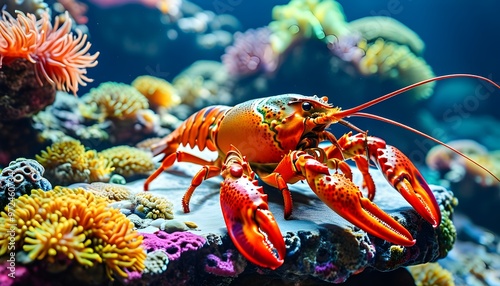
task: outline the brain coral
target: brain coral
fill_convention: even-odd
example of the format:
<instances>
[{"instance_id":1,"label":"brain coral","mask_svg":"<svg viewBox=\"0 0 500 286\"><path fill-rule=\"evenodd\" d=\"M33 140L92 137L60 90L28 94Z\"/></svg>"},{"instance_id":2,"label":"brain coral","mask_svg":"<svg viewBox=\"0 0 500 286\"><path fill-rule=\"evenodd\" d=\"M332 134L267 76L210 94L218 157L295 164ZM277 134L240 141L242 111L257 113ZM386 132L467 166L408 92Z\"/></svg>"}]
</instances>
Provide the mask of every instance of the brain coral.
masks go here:
<instances>
[{"instance_id":1,"label":"brain coral","mask_svg":"<svg viewBox=\"0 0 500 286\"><path fill-rule=\"evenodd\" d=\"M170 83L163 79L151 76L146 75L137 77L131 84L135 88L147 98L150 104L154 106L167 108L175 106L179 104L181 100L176 90Z\"/></svg>"},{"instance_id":2,"label":"brain coral","mask_svg":"<svg viewBox=\"0 0 500 286\"><path fill-rule=\"evenodd\" d=\"M36 69L36 76L41 75L59 90L70 91L76 94L79 85L84 85L92 80L85 76L87 72L86 68L97 65L98 52L92 55L88 53L91 44L87 42L87 36L78 29L76 37L71 31L72 21L68 14L61 18L57 16L53 26L50 20L50 15L46 12L42 13L39 20L32 14L24 14L18 11L16 19L3 9L0 21L0 63L8 64L14 59L22 58L32 63Z\"/></svg>"},{"instance_id":3,"label":"brain coral","mask_svg":"<svg viewBox=\"0 0 500 286\"><path fill-rule=\"evenodd\" d=\"M135 210L147 218L155 219L160 218L169 219L173 219L173 204L169 200L164 197L160 197L147 192L142 192L135 195L134 200L136 206Z\"/></svg>"},{"instance_id":4,"label":"brain coral","mask_svg":"<svg viewBox=\"0 0 500 286\"><path fill-rule=\"evenodd\" d=\"M130 177L136 175L141 175L148 174L155 169L152 153L132 147L123 145L110 148L103 150L98 154L102 156L111 163L114 168L114 173L119 174L125 177Z\"/></svg>"},{"instance_id":5,"label":"brain coral","mask_svg":"<svg viewBox=\"0 0 500 286\"><path fill-rule=\"evenodd\" d=\"M89 93L85 95L82 99L85 104L89 104L91 106L82 106L84 114L90 114L87 116L93 116L93 113L98 112L100 116L97 118L102 121L106 119L124 119L134 117L139 110L147 109L149 106L147 98L132 86L123 83L111 82L106 82L101 84L96 88L92 88Z\"/></svg>"},{"instance_id":6,"label":"brain coral","mask_svg":"<svg viewBox=\"0 0 500 286\"><path fill-rule=\"evenodd\" d=\"M132 195L131 191L125 186L117 184L113 184L100 182L94 182L90 184L84 189L94 194L97 197L102 197L106 198L110 201L120 201L130 199Z\"/></svg>"},{"instance_id":7,"label":"brain coral","mask_svg":"<svg viewBox=\"0 0 500 286\"><path fill-rule=\"evenodd\" d=\"M44 260L50 263L65 256L69 263L75 261L84 266L92 266L98 263L103 263L106 267L108 275L112 280L114 275L127 277L125 270L134 271L143 271L146 254L141 247L143 238L133 229L133 225L119 210L108 207L108 201L104 198L97 197L81 188L73 189L58 187L51 191L33 190L31 196L25 195L15 200L16 208L13 213L2 212L0 219L0 257L7 252L11 234L7 232L12 230L12 221L15 221L15 237L16 249L25 251L30 261Z\"/></svg>"},{"instance_id":8,"label":"brain coral","mask_svg":"<svg viewBox=\"0 0 500 286\"><path fill-rule=\"evenodd\" d=\"M36 155L36 159L47 171L46 175L53 184L69 184L77 182L85 182L108 181L111 173L114 169L109 161L104 156L100 155L94 150L90 150L86 151L84 146L78 140L71 140L67 141L55 142L39 155Z\"/></svg>"},{"instance_id":9,"label":"brain coral","mask_svg":"<svg viewBox=\"0 0 500 286\"><path fill-rule=\"evenodd\" d=\"M25 194L30 194L32 189L41 189L45 191L52 189L50 182L42 176L44 172L44 168L37 161L23 158L19 158L14 161L10 162L9 166L0 171L0 209L4 209L8 202L9 201Z\"/></svg>"}]
</instances>

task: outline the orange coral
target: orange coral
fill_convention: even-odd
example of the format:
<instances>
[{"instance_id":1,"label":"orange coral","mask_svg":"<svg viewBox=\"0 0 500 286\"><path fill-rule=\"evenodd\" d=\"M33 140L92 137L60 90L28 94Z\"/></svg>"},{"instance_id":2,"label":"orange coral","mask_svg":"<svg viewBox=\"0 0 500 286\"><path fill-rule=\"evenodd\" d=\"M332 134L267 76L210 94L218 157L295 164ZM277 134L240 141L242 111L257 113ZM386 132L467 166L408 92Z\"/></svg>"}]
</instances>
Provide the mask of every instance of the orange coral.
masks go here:
<instances>
[{"instance_id":1,"label":"orange coral","mask_svg":"<svg viewBox=\"0 0 500 286\"><path fill-rule=\"evenodd\" d=\"M47 81L55 85L58 90L70 91L76 94L79 84L84 86L92 80L86 76L86 68L97 65L98 52L92 55L88 52L91 45L87 40L87 36L78 29L76 37L71 31L72 21L67 12L64 18L56 17L53 27L48 13L43 13L38 21L33 14L18 12L16 19L6 11L3 11L0 20L0 62L21 58L28 60L36 66L37 73L44 76Z\"/></svg>"}]
</instances>

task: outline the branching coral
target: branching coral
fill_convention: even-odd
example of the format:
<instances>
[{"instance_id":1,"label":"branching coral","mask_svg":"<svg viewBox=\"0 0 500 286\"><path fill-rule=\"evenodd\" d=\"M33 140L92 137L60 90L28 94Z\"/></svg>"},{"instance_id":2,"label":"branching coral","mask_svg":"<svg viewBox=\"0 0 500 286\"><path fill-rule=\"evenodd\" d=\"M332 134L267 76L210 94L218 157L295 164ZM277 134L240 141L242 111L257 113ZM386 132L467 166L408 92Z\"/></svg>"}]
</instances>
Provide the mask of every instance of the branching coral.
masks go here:
<instances>
[{"instance_id":1,"label":"branching coral","mask_svg":"<svg viewBox=\"0 0 500 286\"><path fill-rule=\"evenodd\" d=\"M151 152L144 151L137 148L132 147L123 145L124 146L118 146L103 150L99 154L109 161L114 168L114 173L119 174L125 177L129 177L137 175L143 175L148 174L155 169L153 161L153 157Z\"/></svg>"},{"instance_id":2,"label":"branching coral","mask_svg":"<svg viewBox=\"0 0 500 286\"><path fill-rule=\"evenodd\" d=\"M9 199L13 199L26 194L30 194L32 189L41 189L45 191L52 189L50 182L42 176L45 170L37 161L23 158L19 158L14 161L10 162L9 166L0 171L0 209L2 209L6 206Z\"/></svg>"},{"instance_id":3,"label":"branching coral","mask_svg":"<svg viewBox=\"0 0 500 286\"><path fill-rule=\"evenodd\" d=\"M179 104L181 100L177 92L173 86L167 81L163 79L152 76L144 75L137 78L130 84L135 88L147 98L149 102L152 106L167 108L173 107Z\"/></svg>"},{"instance_id":4,"label":"branching coral","mask_svg":"<svg viewBox=\"0 0 500 286\"><path fill-rule=\"evenodd\" d=\"M86 105L82 105L82 115L89 117L94 117L96 112L98 113L98 118L101 122L106 119L129 119L135 116L139 110L147 109L149 106L147 98L132 86L123 83L111 82L106 82L100 84L97 88L93 88L90 92L83 97L82 100Z\"/></svg>"},{"instance_id":5,"label":"branching coral","mask_svg":"<svg viewBox=\"0 0 500 286\"><path fill-rule=\"evenodd\" d=\"M415 281L415 285L420 286L451 286L455 285L452 274L447 270L443 268L437 263L428 263L424 264L416 265L408 267L408 269L412 275Z\"/></svg>"},{"instance_id":6,"label":"branching coral","mask_svg":"<svg viewBox=\"0 0 500 286\"><path fill-rule=\"evenodd\" d=\"M7 64L14 59L23 58L34 64L38 75L42 75L46 80L60 90L70 91L76 94L78 90L78 85L85 85L92 80L85 75L87 72L86 68L97 65L98 52L92 55L88 52L91 45L87 40L87 36L78 30L76 36L71 32L72 22L69 15L65 15L63 23L60 17L56 17L54 25L51 24L49 13L43 13L38 21L33 14L17 13L17 18L12 17L7 11L2 11L2 16L0 20L0 60L2 64Z\"/></svg>"},{"instance_id":7,"label":"branching coral","mask_svg":"<svg viewBox=\"0 0 500 286\"><path fill-rule=\"evenodd\" d=\"M92 266L98 263L104 263L111 279L115 274L123 277L127 277L126 269L130 271L143 271L146 254L141 247L143 238L133 229L133 225L119 210L108 207L108 201L104 198L96 197L91 193L79 188L74 190L67 188L57 187L52 191L33 190L31 196L25 195L15 200L16 209L8 215L6 211L1 213L0 222L0 256L4 255L7 251L11 236L8 232L15 221L15 242L18 247L15 249L23 249L30 261L44 260L50 263L63 257L71 261L75 260L80 264L86 266Z\"/></svg>"},{"instance_id":8,"label":"branching coral","mask_svg":"<svg viewBox=\"0 0 500 286\"><path fill-rule=\"evenodd\" d=\"M169 219L173 219L173 204L167 198L154 195L146 192L142 192L135 195L134 199L136 213L143 214L143 217L154 219L160 218Z\"/></svg>"},{"instance_id":9,"label":"branching coral","mask_svg":"<svg viewBox=\"0 0 500 286\"><path fill-rule=\"evenodd\" d=\"M363 40L357 45L365 51L365 56L361 58L358 65L358 69L360 73L366 76L376 75L381 79L388 79L393 80L402 86L406 86L435 76L430 66L421 58L412 53L408 46L395 43L378 38L374 43L369 43ZM412 91L417 99L424 99L428 97L432 94L435 82L432 82L413 89Z\"/></svg>"},{"instance_id":10,"label":"branching coral","mask_svg":"<svg viewBox=\"0 0 500 286\"><path fill-rule=\"evenodd\" d=\"M100 155L94 150L90 150L86 151L84 146L78 140L71 140L69 141L55 142L39 155L36 155L36 160L47 169L46 177L55 184L69 184L77 182L84 182L107 181L111 173L114 169L109 161L104 156Z\"/></svg>"}]
</instances>

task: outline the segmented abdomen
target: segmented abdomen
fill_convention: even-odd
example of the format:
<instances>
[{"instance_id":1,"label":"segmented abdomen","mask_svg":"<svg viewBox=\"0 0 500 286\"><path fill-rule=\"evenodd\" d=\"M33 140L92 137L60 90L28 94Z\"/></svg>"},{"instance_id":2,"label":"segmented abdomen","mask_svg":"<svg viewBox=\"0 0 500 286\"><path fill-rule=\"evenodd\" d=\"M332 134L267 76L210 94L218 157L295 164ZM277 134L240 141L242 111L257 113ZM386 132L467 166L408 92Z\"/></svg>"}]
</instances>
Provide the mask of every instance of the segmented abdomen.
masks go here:
<instances>
[{"instance_id":1,"label":"segmented abdomen","mask_svg":"<svg viewBox=\"0 0 500 286\"><path fill-rule=\"evenodd\" d=\"M175 130L161 141L161 143L156 146L153 151L154 155L162 153L168 153L168 149L173 149L173 153L175 150L179 144L193 148L196 146L201 150L207 148L212 151L217 151L212 135L215 131L219 122L224 116L227 110L231 108L230 106L217 105L215 106L210 106L202 109L189 117Z\"/></svg>"}]
</instances>

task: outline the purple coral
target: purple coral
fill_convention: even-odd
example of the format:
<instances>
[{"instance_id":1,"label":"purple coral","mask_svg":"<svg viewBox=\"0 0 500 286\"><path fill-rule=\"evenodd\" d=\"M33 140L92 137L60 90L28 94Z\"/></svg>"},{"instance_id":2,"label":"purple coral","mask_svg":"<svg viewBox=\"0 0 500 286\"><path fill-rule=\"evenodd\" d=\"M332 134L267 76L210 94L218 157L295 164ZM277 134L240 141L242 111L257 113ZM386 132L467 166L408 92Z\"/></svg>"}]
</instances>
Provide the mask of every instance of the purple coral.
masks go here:
<instances>
[{"instance_id":1,"label":"purple coral","mask_svg":"<svg viewBox=\"0 0 500 286\"><path fill-rule=\"evenodd\" d=\"M212 274L219 276L228 277L236 277L243 272L246 266L237 262L235 258L233 258L233 253L230 249L224 254L222 259L217 256L213 254L209 254L206 260L205 271Z\"/></svg>"},{"instance_id":2,"label":"purple coral","mask_svg":"<svg viewBox=\"0 0 500 286\"><path fill-rule=\"evenodd\" d=\"M164 250L167 254L170 261L178 259L184 251L196 250L200 248L205 244L206 240L204 237L196 235L192 233L188 232L175 232L170 234L163 231L159 231L153 234L143 233L140 234L144 237L143 242L143 247L149 252L160 249Z\"/></svg>"},{"instance_id":3,"label":"purple coral","mask_svg":"<svg viewBox=\"0 0 500 286\"><path fill-rule=\"evenodd\" d=\"M357 45L361 39L361 36L357 34L351 34L335 38L333 42L328 43L328 47L331 52L336 56L342 60L346 62L358 62L365 55L365 51L358 47Z\"/></svg>"},{"instance_id":4,"label":"purple coral","mask_svg":"<svg viewBox=\"0 0 500 286\"><path fill-rule=\"evenodd\" d=\"M276 70L278 63L278 57L271 47L270 39L271 31L266 27L256 29L250 29L243 33L237 32L234 36L234 41L233 45L226 48L225 53L222 57L222 61L228 72L233 75L238 76L245 76L254 74L259 72L270 73L274 72Z\"/></svg>"}]
</instances>

